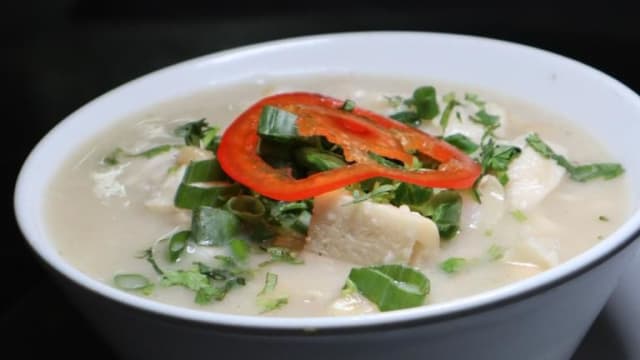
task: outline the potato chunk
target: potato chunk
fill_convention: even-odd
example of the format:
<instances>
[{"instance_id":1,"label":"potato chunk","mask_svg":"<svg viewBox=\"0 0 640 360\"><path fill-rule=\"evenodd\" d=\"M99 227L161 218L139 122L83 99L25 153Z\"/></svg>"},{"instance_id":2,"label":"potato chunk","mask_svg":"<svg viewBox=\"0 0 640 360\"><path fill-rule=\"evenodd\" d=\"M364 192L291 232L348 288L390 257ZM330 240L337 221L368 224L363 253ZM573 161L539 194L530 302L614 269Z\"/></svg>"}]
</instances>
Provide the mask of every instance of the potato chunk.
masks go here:
<instances>
[{"instance_id":1,"label":"potato chunk","mask_svg":"<svg viewBox=\"0 0 640 360\"><path fill-rule=\"evenodd\" d=\"M429 219L409 210L406 206L396 207L392 205L375 203L370 201L352 204L353 197L345 191L336 191L315 198L313 213L307 239L307 249L322 255L362 265L383 264L387 263L418 264L437 253L439 246L439 234L435 223Z\"/></svg>"}]
</instances>

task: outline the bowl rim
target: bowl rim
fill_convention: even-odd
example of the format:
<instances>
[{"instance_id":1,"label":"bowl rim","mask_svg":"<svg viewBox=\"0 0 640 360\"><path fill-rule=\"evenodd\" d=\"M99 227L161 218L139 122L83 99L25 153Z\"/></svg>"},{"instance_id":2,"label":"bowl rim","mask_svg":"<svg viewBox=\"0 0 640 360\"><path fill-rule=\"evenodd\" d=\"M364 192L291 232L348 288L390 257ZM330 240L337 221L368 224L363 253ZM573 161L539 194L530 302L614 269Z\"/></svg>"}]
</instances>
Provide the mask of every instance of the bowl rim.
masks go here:
<instances>
[{"instance_id":1,"label":"bowl rim","mask_svg":"<svg viewBox=\"0 0 640 360\"><path fill-rule=\"evenodd\" d=\"M381 329L444 321L490 310L534 296L558 287L598 266L625 249L640 236L640 210L634 209L622 225L612 234L586 251L563 263L535 276L471 296L436 304L414 308L361 316L323 317L287 317L226 314L186 308L160 302L122 291L86 275L59 256L52 256L43 249L44 243L53 242L48 235L43 236L28 226L28 218L33 217L42 220L42 208L39 214L31 214L24 199L30 188L25 173L37 167L36 155L45 151L48 145L61 131L68 119L81 112L86 108L118 94L122 89L149 78L171 72L177 72L212 60L232 56L241 56L265 50L276 51L288 47L322 41L360 40L369 41L374 37L425 37L445 38L450 41L470 41L546 57L553 61L562 62L598 78L599 82L615 90L629 102L640 108L640 96L619 81L597 69L573 59L545 50L523 44L480 36L434 32L406 31L362 31L320 34L294 37L258 43L216 52L187 60L143 75L125 83L101 95L80 107L61 121L44 136L32 150L23 164L17 179L14 194L14 209L19 228L30 247L46 265L81 287L108 299L135 309L164 317L195 322L203 325L224 327L229 330L254 331L258 333L326 331L362 331L366 328Z\"/></svg>"}]
</instances>

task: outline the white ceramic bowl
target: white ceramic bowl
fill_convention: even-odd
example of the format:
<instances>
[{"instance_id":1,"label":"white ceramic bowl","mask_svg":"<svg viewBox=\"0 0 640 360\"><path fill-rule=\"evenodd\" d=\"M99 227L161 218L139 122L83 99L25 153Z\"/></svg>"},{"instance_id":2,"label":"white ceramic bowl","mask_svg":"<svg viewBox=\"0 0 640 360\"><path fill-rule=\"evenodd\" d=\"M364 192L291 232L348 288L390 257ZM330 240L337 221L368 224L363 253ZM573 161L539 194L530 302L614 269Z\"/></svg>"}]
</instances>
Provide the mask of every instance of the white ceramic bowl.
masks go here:
<instances>
[{"instance_id":1,"label":"white ceramic bowl","mask_svg":"<svg viewBox=\"0 0 640 360\"><path fill-rule=\"evenodd\" d=\"M373 32L306 37L255 45L209 55L166 68L128 83L85 105L60 123L36 146L23 167L16 186L15 207L20 226L29 243L68 291L70 296L119 354L132 359L184 359L231 355L235 358L284 359L324 359L328 357L358 359L418 358L477 359L568 359L611 293L633 254L640 226L640 212L636 211L616 232L594 247L567 262L540 275L508 286L451 302L364 317L312 318L274 318L209 313L163 304L114 289L85 275L59 256L45 228L43 212L43 195L50 180L63 161L82 142L126 115L162 101L203 89L260 75L349 72L406 77L417 76L489 89L528 101L574 120L604 143L616 159L624 164L632 186L631 200L635 210L640 203L640 163L636 159L637 139L640 134L640 98L628 88L605 74L575 61L544 51L511 43L474 37L427 33L393 32Z\"/></svg>"}]
</instances>

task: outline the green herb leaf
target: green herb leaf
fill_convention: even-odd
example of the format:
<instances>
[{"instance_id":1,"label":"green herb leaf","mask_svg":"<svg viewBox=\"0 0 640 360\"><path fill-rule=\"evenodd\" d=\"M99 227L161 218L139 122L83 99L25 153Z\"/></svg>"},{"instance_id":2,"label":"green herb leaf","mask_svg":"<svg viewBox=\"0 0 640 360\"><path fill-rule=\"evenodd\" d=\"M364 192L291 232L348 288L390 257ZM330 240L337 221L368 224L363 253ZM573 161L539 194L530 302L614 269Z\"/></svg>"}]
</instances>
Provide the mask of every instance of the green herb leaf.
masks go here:
<instances>
[{"instance_id":1,"label":"green herb leaf","mask_svg":"<svg viewBox=\"0 0 640 360\"><path fill-rule=\"evenodd\" d=\"M119 147L115 149L105 157L103 158L102 163L103 164L109 166L117 165L119 162L119 157L125 153L123 149Z\"/></svg>"},{"instance_id":2,"label":"green herb leaf","mask_svg":"<svg viewBox=\"0 0 640 360\"><path fill-rule=\"evenodd\" d=\"M515 209L517 210L511 211L511 214L514 218L516 220L519 222L523 222L527 220L527 217L525 213L518 209Z\"/></svg>"},{"instance_id":3,"label":"green herb leaf","mask_svg":"<svg viewBox=\"0 0 640 360\"><path fill-rule=\"evenodd\" d=\"M151 264L151 265L154 270L158 275L162 275L163 273L162 269L160 268L154 258L152 248L149 248L142 252L141 256L137 256L137 258L144 259Z\"/></svg>"},{"instance_id":4,"label":"green herb leaf","mask_svg":"<svg viewBox=\"0 0 640 360\"><path fill-rule=\"evenodd\" d=\"M415 210L420 212L424 216L431 217L436 224L438 228L441 238L445 239L449 239L455 236L459 229L459 225L462 209L462 197L458 192L451 190L445 190L437 193L424 205L414 207Z\"/></svg>"},{"instance_id":5,"label":"green herb leaf","mask_svg":"<svg viewBox=\"0 0 640 360\"><path fill-rule=\"evenodd\" d=\"M479 111L474 115L469 118L473 121L480 124L487 128L494 128L499 126L499 116L489 114L483 109Z\"/></svg>"},{"instance_id":6,"label":"green herb leaf","mask_svg":"<svg viewBox=\"0 0 640 360\"><path fill-rule=\"evenodd\" d=\"M377 305L381 311L386 311L421 306L424 302L425 297L429 292L429 281L424 274L415 269L401 265L382 265L359 268L353 268L348 277L362 295Z\"/></svg>"},{"instance_id":7,"label":"green herb leaf","mask_svg":"<svg viewBox=\"0 0 640 360\"><path fill-rule=\"evenodd\" d=\"M262 308L261 313L269 312L280 308L288 303L288 297L282 297L272 298L267 296L276 289L277 282L279 277L275 274L267 271L265 278L265 284L262 290L258 293L257 300L258 305Z\"/></svg>"},{"instance_id":8,"label":"green herb leaf","mask_svg":"<svg viewBox=\"0 0 640 360\"><path fill-rule=\"evenodd\" d=\"M609 220L609 218L605 216L602 215L598 217L599 220L604 222L608 222Z\"/></svg>"},{"instance_id":9,"label":"green herb leaf","mask_svg":"<svg viewBox=\"0 0 640 360\"><path fill-rule=\"evenodd\" d=\"M285 248L275 247L268 247L267 251L271 257L271 259L267 261L260 263L258 267L262 267L276 263L285 263L295 265L303 264L303 261L297 257L295 253L290 250Z\"/></svg>"},{"instance_id":10,"label":"green herb leaf","mask_svg":"<svg viewBox=\"0 0 640 360\"><path fill-rule=\"evenodd\" d=\"M495 261L499 260L503 258L506 250L504 247L494 244L488 249L489 260L491 261Z\"/></svg>"},{"instance_id":11,"label":"green herb leaf","mask_svg":"<svg viewBox=\"0 0 640 360\"><path fill-rule=\"evenodd\" d=\"M355 109L356 105L355 101L354 101L350 99L346 99L342 106L341 105L341 110L349 112L351 112Z\"/></svg>"},{"instance_id":12,"label":"green herb leaf","mask_svg":"<svg viewBox=\"0 0 640 360\"><path fill-rule=\"evenodd\" d=\"M185 250L187 246L188 241L189 237L190 239L191 231L181 231L174 234L170 237L169 242L169 258L171 262L176 262Z\"/></svg>"},{"instance_id":13,"label":"green herb leaf","mask_svg":"<svg viewBox=\"0 0 640 360\"><path fill-rule=\"evenodd\" d=\"M606 180L616 178L624 173L624 168L619 163L597 163L577 166L572 164L568 159L561 155L556 153L552 148L542 141L538 134L534 133L527 136L526 141L529 146L545 158L555 160L558 165L566 169L572 179L579 182L584 182L598 178L602 178Z\"/></svg>"},{"instance_id":14,"label":"green herb leaf","mask_svg":"<svg viewBox=\"0 0 640 360\"><path fill-rule=\"evenodd\" d=\"M395 184L384 184L376 187L371 191L367 193L361 193L358 191L354 191L353 194L354 199L352 202L343 204L345 206L355 204L369 200L380 202L388 202L393 196L396 190L400 186L399 182Z\"/></svg>"},{"instance_id":15,"label":"green herb leaf","mask_svg":"<svg viewBox=\"0 0 640 360\"><path fill-rule=\"evenodd\" d=\"M200 245L215 246L219 246L227 244L238 234L240 222L236 216L225 210L203 206L198 208L194 209L192 219L192 235L195 242Z\"/></svg>"},{"instance_id":16,"label":"green herb leaf","mask_svg":"<svg viewBox=\"0 0 640 360\"><path fill-rule=\"evenodd\" d=\"M265 278L265 284L262 290L257 294L259 295L263 295L265 294L273 291L277 285L278 276L276 274L269 272L267 272Z\"/></svg>"},{"instance_id":17,"label":"green herb leaf","mask_svg":"<svg viewBox=\"0 0 640 360\"><path fill-rule=\"evenodd\" d=\"M184 124L178 127L173 131L176 136L184 138L185 144L200 147L201 145L201 139L205 136L205 132L206 132L210 129L205 119L202 119Z\"/></svg>"},{"instance_id":18,"label":"green herb leaf","mask_svg":"<svg viewBox=\"0 0 640 360\"><path fill-rule=\"evenodd\" d=\"M444 139L445 141L461 150L467 154L470 154L476 151L479 147L479 145L473 142L471 139L464 135L459 133L457 133L445 137Z\"/></svg>"},{"instance_id":19,"label":"green herb leaf","mask_svg":"<svg viewBox=\"0 0 640 360\"><path fill-rule=\"evenodd\" d=\"M394 196L391 202L394 206L407 205L411 206L414 205L420 205L425 203L429 200L433 193L433 189L412 184L404 183L400 183L397 187L395 191Z\"/></svg>"},{"instance_id":20,"label":"green herb leaf","mask_svg":"<svg viewBox=\"0 0 640 360\"><path fill-rule=\"evenodd\" d=\"M179 270L175 271L167 271L163 276L161 281L161 285L168 287L177 285L182 286L191 290L196 291L206 287L210 287L211 285L209 278L205 275L196 270Z\"/></svg>"},{"instance_id":21,"label":"green herb leaf","mask_svg":"<svg viewBox=\"0 0 640 360\"><path fill-rule=\"evenodd\" d=\"M445 100L446 102L446 106L443 112L442 113L440 120L440 125L442 129L443 133L444 133L448 125L450 116L452 111L454 107L460 105L460 101L459 103L453 96L453 98L449 98ZM453 92L452 94L449 94L454 96Z\"/></svg>"},{"instance_id":22,"label":"green herb leaf","mask_svg":"<svg viewBox=\"0 0 640 360\"><path fill-rule=\"evenodd\" d=\"M474 104L480 108L484 108L484 107L486 103L485 101L481 100L477 94L469 93L465 93L465 100L470 102Z\"/></svg>"},{"instance_id":23,"label":"green herb leaf","mask_svg":"<svg viewBox=\"0 0 640 360\"><path fill-rule=\"evenodd\" d=\"M440 263L439 267L445 272L451 274L456 273L460 271L467 266L467 260L463 258L457 257L451 257L444 261L445 262Z\"/></svg>"},{"instance_id":24,"label":"green herb leaf","mask_svg":"<svg viewBox=\"0 0 640 360\"><path fill-rule=\"evenodd\" d=\"M307 169L313 171L326 171L346 166L347 164L342 157L332 152L312 147L302 147L295 150L294 155L296 162Z\"/></svg>"},{"instance_id":25,"label":"green herb leaf","mask_svg":"<svg viewBox=\"0 0 640 360\"><path fill-rule=\"evenodd\" d=\"M258 127L258 135L265 136L277 141L287 141L298 137L298 132L296 122L298 117L294 114L284 110L268 105L263 107Z\"/></svg>"}]
</instances>

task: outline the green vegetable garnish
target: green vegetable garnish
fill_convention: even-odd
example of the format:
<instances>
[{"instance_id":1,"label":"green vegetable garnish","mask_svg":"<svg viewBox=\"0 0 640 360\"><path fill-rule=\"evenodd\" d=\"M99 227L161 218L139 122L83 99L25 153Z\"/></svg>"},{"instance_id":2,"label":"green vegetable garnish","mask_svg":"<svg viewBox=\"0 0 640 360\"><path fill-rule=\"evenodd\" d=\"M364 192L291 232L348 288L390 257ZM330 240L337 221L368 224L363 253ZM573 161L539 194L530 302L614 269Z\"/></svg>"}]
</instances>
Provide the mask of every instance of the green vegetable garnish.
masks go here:
<instances>
[{"instance_id":1,"label":"green vegetable garnish","mask_svg":"<svg viewBox=\"0 0 640 360\"><path fill-rule=\"evenodd\" d=\"M236 239L231 240L229 244L231 252L234 258L240 261L244 261L248 258L250 250L249 244L245 241L241 239Z\"/></svg>"},{"instance_id":2,"label":"green vegetable garnish","mask_svg":"<svg viewBox=\"0 0 640 360\"><path fill-rule=\"evenodd\" d=\"M339 156L332 152L312 147L302 147L295 150L294 155L296 162L308 169L314 171L325 171L334 169L348 165L341 156Z\"/></svg>"},{"instance_id":3,"label":"green vegetable garnish","mask_svg":"<svg viewBox=\"0 0 640 360\"><path fill-rule=\"evenodd\" d=\"M472 121L482 125L486 128L491 128L498 127L500 123L499 122L499 116L489 114L483 109L479 111L474 115L470 117Z\"/></svg>"},{"instance_id":4,"label":"green vegetable garnish","mask_svg":"<svg viewBox=\"0 0 640 360\"><path fill-rule=\"evenodd\" d=\"M141 291L143 294L148 295L153 291L154 286L152 282L144 276L139 274L132 274L119 274L115 276L113 280L115 285L119 288L124 290L131 291Z\"/></svg>"},{"instance_id":5,"label":"green vegetable garnish","mask_svg":"<svg viewBox=\"0 0 640 360\"><path fill-rule=\"evenodd\" d=\"M473 142L471 139L464 135L459 133L457 133L445 137L444 140L450 144L456 147L466 153L470 154L476 151L479 147L479 145Z\"/></svg>"},{"instance_id":6,"label":"green vegetable garnish","mask_svg":"<svg viewBox=\"0 0 640 360\"><path fill-rule=\"evenodd\" d=\"M444 261L445 262L440 263L439 267L445 272L451 274L456 273L462 270L467 265L467 261L465 258L455 257L451 257Z\"/></svg>"},{"instance_id":7,"label":"green vegetable garnish","mask_svg":"<svg viewBox=\"0 0 640 360\"><path fill-rule=\"evenodd\" d=\"M455 98L455 96L452 92L449 96L445 96L446 107L442 113L440 120L440 125L442 129L443 133L446 129L448 125L450 116L452 111L454 107L460 105L460 101L459 103Z\"/></svg>"},{"instance_id":8,"label":"green vegetable garnish","mask_svg":"<svg viewBox=\"0 0 640 360\"><path fill-rule=\"evenodd\" d=\"M130 153L125 151L119 147L114 150L102 160L102 163L109 166L116 165L120 162L120 157L126 157L131 158L142 157L148 159L152 158L156 156L167 152L176 147L178 145L165 144L159 145L137 153Z\"/></svg>"},{"instance_id":9,"label":"green vegetable garnish","mask_svg":"<svg viewBox=\"0 0 640 360\"><path fill-rule=\"evenodd\" d=\"M381 311L387 311L420 306L423 304L430 287L429 281L424 274L415 269L401 265L383 265L360 268L353 268L349 274L348 278L361 294L371 301L376 304Z\"/></svg>"},{"instance_id":10,"label":"green vegetable garnish","mask_svg":"<svg viewBox=\"0 0 640 360\"><path fill-rule=\"evenodd\" d=\"M267 105L263 107L258 127L258 134L277 141L288 141L298 137L297 124L296 126L297 115L275 107Z\"/></svg>"},{"instance_id":11,"label":"green vegetable garnish","mask_svg":"<svg viewBox=\"0 0 640 360\"><path fill-rule=\"evenodd\" d=\"M390 115L390 118L394 119L407 125L416 127L420 125L421 125L422 121L419 115L414 111L402 111L397 113Z\"/></svg>"},{"instance_id":12,"label":"green vegetable garnish","mask_svg":"<svg viewBox=\"0 0 640 360\"><path fill-rule=\"evenodd\" d=\"M221 206L230 197L238 193L242 188L237 184L224 184L220 185L216 184L207 184L203 183L199 184L187 184L183 182L179 186L174 198L174 205L179 208L188 209L192 210L202 206Z\"/></svg>"},{"instance_id":13,"label":"green vegetable garnish","mask_svg":"<svg viewBox=\"0 0 640 360\"><path fill-rule=\"evenodd\" d=\"M195 242L200 245L215 246L219 246L227 244L233 238L238 234L240 222L237 217L232 214L228 211L221 209L204 206L194 209L192 219L192 236Z\"/></svg>"},{"instance_id":14,"label":"green vegetable garnish","mask_svg":"<svg viewBox=\"0 0 640 360\"><path fill-rule=\"evenodd\" d=\"M271 259L266 261L259 264L259 267L263 267L275 263L285 263L295 265L303 264L304 263L301 259L297 258L296 254L290 250L285 248L275 247L267 247L267 252L271 257Z\"/></svg>"},{"instance_id":15,"label":"green vegetable garnish","mask_svg":"<svg viewBox=\"0 0 640 360\"><path fill-rule=\"evenodd\" d=\"M212 136L210 132L211 129L204 118L202 119L184 124L178 127L173 131L176 136L184 138L185 144L187 145L201 147L201 140L206 136L210 137Z\"/></svg>"},{"instance_id":16,"label":"green vegetable garnish","mask_svg":"<svg viewBox=\"0 0 640 360\"><path fill-rule=\"evenodd\" d=\"M266 210L264 204L256 197L248 195L239 195L231 198L226 204L226 209L234 215L246 222L253 223L260 221L264 217Z\"/></svg>"},{"instance_id":17,"label":"green vegetable garnish","mask_svg":"<svg viewBox=\"0 0 640 360\"><path fill-rule=\"evenodd\" d=\"M519 222L523 222L527 220L527 217L525 213L518 209L511 211L511 215Z\"/></svg>"},{"instance_id":18,"label":"green vegetable garnish","mask_svg":"<svg viewBox=\"0 0 640 360\"><path fill-rule=\"evenodd\" d=\"M465 93L465 100L470 102L474 104L480 108L484 108L486 102L481 100L477 94L469 93Z\"/></svg>"},{"instance_id":19,"label":"green vegetable garnish","mask_svg":"<svg viewBox=\"0 0 640 360\"><path fill-rule=\"evenodd\" d=\"M341 109L348 112L352 112L355 109L356 105L355 101L354 101L350 99L346 99L342 106L341 105Z\"/></svg>"},{"instance_id":20,"label":"green vegetable garnish","mask_svg":"<svg viewBox=\"0 0 640 360\"><path fill-rule=\"evenodd\" d=\"M488 249L489 260L492 261L496 261L501 259L505 256L504 255L506 249L504 247L494 244Z\"/></svg>"},{"instance_id":21,"label":"green vegetable garnish","mask_svg":"<svg viewBox=\"0 0 640 360\"><path fill-rule=\"evenodd\" d=\"M420 212L424 216L430 217L437 225L440 235L444 239L449 239L455 236L459 229L459 224L462 208L462 197L458 192L450 190L445 190L437 193L426 203L422 205L411 207L416 211Z\"/></svg>"},{"instance_id":22,"label":"green vegetable garnish","mask_svg":"<svg viewBox=\"0 0 640 360\"><path fill-rule=\"evenodd\" d=\"M182 182L186 184L220 181L228 181L228 177L224 172L216 159L209 159L207 160L194 161L189 164L185 172Z\"/></svg>"},{"instance_id":23,"label":"green vegetable garnish","mask_svg":"<svg viewBox=\"0 0 640 360\"><path fill-rule=\"evenodd\" d=\"M144 250L140 256L137 256L137 258L144 259L149 263L150 263L155 272L159 275L162 275L163 273L162 269L160 268L154 258L152 248L151 248Z\"/></svg>"},{"instance_id":24,"label":"green vegetable garnish","mask_svg":"<svg viewBox=\"0 0 640 360\"><path fill-rule=\"evenodd\" d=\"M432 119L439 114L439 107L437 102L436 89L432 86L423 86L425 87L420 87L414 90L413 97L410 101L410 104L414 106L419 117L423 119L431 120Z\"/></svg>"},{"instance_id":25,"label":"green vegetable garnish","mask_svg":"<svg viewBox=\"0 0 640 360\"><path fill-rule=\"evenodd\" d=\"M258 305L262 308L261 313L269 312L280 308L288 303L288 297L277 297L275 298L267 296L274 291L277 284L278 276L273 273L267 272L265 278L265 284L262 290L258 293L257 300Z\"/></svg>"},{"instance_id":26,"label":"green vegetable garnish","mask_svg":"<svg viewBox=\"0 0 640 360\"><path fill-rule=\"evenodd\" d=\"M582 165L575 165L563 156L557 153L541 140L538 134L534 133L527 136L526 140L528 145L545 158L555 160L558 165L566 169L572 179L579 182L585 182L593 179L600 178L607 180L617 177L624 173L624 169L621 164L615 163L598 163Z\"/></svg>"},{"instance_id":27,"label":"green vegetable garnish","mask_svg":"<svg viewBox=\"0 0 640 360\"><path fill-rule=\"evenodd\" d=\"M187 246L188 240L191 234L191 231L181 231L172 235L169 240L169 258L171 262L176 262L185 250Z\"/></svg>"},{"instance_id":28,"label":"green vegetable garnish","mask_svg":"<svg viewBox=\"0 0 640 360\"><path fill-rule=\"evenodd\" d=\"M609 221L609 218L606 216L601 215L601 216L598 217L599 220L605 222Z\"/></svg>"}]
</instances>

